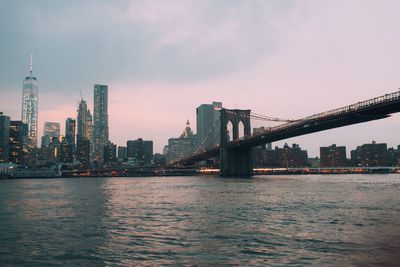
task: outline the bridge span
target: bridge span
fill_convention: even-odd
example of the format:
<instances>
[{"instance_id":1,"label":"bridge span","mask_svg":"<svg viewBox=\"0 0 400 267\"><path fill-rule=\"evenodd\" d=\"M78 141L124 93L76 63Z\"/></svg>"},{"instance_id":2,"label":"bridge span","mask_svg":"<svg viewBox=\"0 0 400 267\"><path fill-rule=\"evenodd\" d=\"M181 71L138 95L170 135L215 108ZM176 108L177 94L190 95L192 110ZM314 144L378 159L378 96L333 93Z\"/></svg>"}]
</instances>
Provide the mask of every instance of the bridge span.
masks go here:
<instances>
[{"instance_id":1,"label":"bridge span","mask_svg":"<svg viewBox=\"0 0 400 267\"><path fill-rule=\"evenodd\" d=\"M196 162L220 156L220 172L221 176L252 176L251 148L268 143L317 132L360 123L387 118L394 113L400 112L400 90L395 92L377 97L339 108L312 115L298 120L292 121L273 127L268 128L264 130L251 135L250 130L250 110L226 109L220 109L221 131L220 144L210 149L195 154L189 157L177 160L173 163L176 165L190 165ZM245 129L243 138L238 138L238 126L240 122L243 123ZM227 125L230 121L233 126L233 140L229 141Z\"/></svg>"}]
</instances>

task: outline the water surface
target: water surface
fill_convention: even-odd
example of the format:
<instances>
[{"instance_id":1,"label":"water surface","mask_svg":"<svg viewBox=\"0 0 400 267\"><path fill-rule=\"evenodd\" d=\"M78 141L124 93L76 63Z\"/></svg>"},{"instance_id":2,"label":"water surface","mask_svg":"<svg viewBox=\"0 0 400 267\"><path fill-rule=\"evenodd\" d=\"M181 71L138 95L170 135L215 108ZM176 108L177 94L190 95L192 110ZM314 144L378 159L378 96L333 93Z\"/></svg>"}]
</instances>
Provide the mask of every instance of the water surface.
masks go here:
<instances>
[{"instance_id":1,"label":"water surface","mask_svg":"<svg viewBox=\"0 0 400 267\"><path fill-rule=\"evenodd\" d=\"M400 175L329 175L323 176L262 176L249 179L223 179L215 177L95 178L0 180L0 265L51 266L86 266L179 265L253 265L266 266L400 266Z\"/></svg>"}]
</instances>

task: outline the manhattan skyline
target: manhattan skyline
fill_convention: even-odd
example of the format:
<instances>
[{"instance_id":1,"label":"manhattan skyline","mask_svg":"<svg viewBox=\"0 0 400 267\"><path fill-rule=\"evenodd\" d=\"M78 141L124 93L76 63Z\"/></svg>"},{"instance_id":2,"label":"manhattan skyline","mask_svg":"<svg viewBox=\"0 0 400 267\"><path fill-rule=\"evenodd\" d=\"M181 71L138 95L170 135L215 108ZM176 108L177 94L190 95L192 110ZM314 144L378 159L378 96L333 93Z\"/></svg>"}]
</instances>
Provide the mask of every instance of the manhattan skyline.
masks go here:
<instances>
[{"instance_id":1,"label":"manhattan skyline","mask_svg":"<svg viewBox=\"0 0 400 267\"><path fill-rule=\"evenodd\" d=\"M195 122L195 109L201 104L216 101L224 103L224 107L250 109L257 113L284 118L299 118L395 91L400 85L396 71L400 66L397 48L400 43L396 28L400 21L396 13L400 4L394 1L384 1L385 5L370 1L315 2L311 5L295 1L278 2L206 2L202 3L173 1L168 3L135 1L116 4L101 2L95 5L76 2L61 5L47 2L46 6L35 3L18 4L1 2L0 32L5 40L0 46L1 63L0 110L14 119L20 119L21 93L22 81L29 71L29 52L35 55L35 75L40 82L39 97L39 134L45 121L61 123L62 133L66 117L76 118L77 103L81 90L89 108L93 110L92 88L94 84L107 84L109 88L109 119L110 139L119 145L130 139L144 138L154 140L155 152L161 152L168 139L179 135L187 120ZM400 129L400 117L396 113L392 118L328 131L274 143L299 143L310 152L310 156L318 155L319 146L326 146L334 143L351 147L374 140L396 146ZM12 13L19 22L10 27ZM103 13L105 20L101 22L96 16ZM23 28L27 20L31 21L29 29ZM269 126L252 122L252 127ZM20 39L17 46L10 46Z\"/></svg>"}]
</instances>

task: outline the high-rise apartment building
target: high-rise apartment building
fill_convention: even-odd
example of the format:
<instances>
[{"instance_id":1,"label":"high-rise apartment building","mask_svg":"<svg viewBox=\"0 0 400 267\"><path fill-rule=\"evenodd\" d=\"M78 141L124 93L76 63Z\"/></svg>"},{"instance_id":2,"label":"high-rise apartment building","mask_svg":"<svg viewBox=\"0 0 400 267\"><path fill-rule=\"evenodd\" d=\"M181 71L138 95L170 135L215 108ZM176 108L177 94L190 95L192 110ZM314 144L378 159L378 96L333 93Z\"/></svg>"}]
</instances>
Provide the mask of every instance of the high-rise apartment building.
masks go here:
<instances>
[{"instance_id":1,"label":"high-rise apartment building","mask_svg":"<svg viewBox=\"0 0 400 267\"><path fill-rule=\"evenodd\" d=\"M103 154L104 150L103 149L106 144L108 144L109 140L108 114L108 86L106 85L94 84L94 93L93 116L93 135L94 155L94 159L99 162L103 160Z\"/></svg>"},{"instance_id":2,"label":"high-rise apartment building","mask_svg":"<svg viewBox=\"0 0 400 267\"><path fill-rule=\"evenodd\" d=\"M222 109L222 102L214 102L211 104L203 104L199 106L196 110L197 134L198 144L204 148L209 148L218 144L220 139L220 109Z\"/></svg>"},{"instance_id":3,"label":"high-rise apartment building","mask_svg":"<svg viewBox=\"0 0 400 267\"><path fill-rule=\"evenodd\" d=\"M26 77L23 82L23 87L22 110L22 122L28 124L28 131L29 141L28 145L31 149L37 147L38 131L38 85L36 77L33 76L32 71L32 53L31 55L29 76Z\"/></svg>"},{"instance_id":4,"label":"high-rise apartment building","mask_svg":"<svg viewBox=\"0 0 400 267\"><path fill-rule=\"evenodd\" d=\"M9 161L9 147L10 127L10 117L6 116L1 112L0 113L0 163L8 163Z\"/></svg>"}]
</instances>

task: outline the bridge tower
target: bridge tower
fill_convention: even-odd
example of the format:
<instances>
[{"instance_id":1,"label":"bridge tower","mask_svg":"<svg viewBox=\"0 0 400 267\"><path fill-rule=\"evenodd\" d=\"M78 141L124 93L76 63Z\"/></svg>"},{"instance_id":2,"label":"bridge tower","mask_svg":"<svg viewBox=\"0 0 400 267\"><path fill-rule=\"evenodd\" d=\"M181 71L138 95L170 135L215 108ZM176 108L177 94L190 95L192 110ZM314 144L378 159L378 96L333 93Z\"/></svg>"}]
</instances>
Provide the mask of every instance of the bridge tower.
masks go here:
<instances>
[{"instance_id":1,"label":"bridge tower","mask_svg":"<svg viewBox=\"0 0 400 267\"><path fill-rule=\"evenodd\" d=\"M248 177L252 176L253 172L251 147L245 148L234 148L230 147L229 136L230 134L232 137L232 141L239 140L239 126L241 122L244 127L244 138L251 136L250 114L251 110L227 109L221 109L220 112L221 129L220 134L220 176L225 177ZM232 123L232 132L228 133L228 122Z\"/></svg>"}]
</instances>

